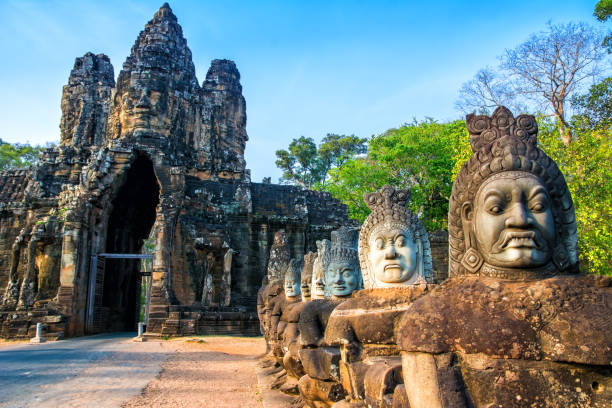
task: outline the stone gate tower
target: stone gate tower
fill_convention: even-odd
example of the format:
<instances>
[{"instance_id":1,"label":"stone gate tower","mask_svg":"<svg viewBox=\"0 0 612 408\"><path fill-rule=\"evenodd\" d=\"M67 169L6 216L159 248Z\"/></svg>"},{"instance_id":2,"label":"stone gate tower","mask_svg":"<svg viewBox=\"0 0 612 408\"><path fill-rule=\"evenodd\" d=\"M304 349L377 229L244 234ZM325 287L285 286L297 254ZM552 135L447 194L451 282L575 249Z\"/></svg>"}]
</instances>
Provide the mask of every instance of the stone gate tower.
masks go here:
<instances>
[{"instance_id":1,"label":"stone gate tower","mask_svg":"<svg viewBox=\"0 0 612 408\"><path fill-rule=\"evenodd\" d=\"M267 256L275 231L286 230L293 258L315 249L316 240L330 237L330 231L350 222L346 207L326 193L318 193L289 186L252 183L243 157L246 141L246 106L236 65L230 60L213 60L202 85L197 80L191 54L181 28L168 4L164 4L140 33L115 83L113 68L108 56L88 53L77 59L63 92L60 146L48 150L34 169L0 172L0 285L3 289L0 313L1 337L25 337L38 320L46 323L49 333L76 335L134 328L139 316L142 270L134 259L115 259L104 254L140 254L145 241L153 243L152 267L148 332L163 334L216 333L257 333L259 326L255 311L257 290L266 271Z\"/></svg>"}]
</instances>

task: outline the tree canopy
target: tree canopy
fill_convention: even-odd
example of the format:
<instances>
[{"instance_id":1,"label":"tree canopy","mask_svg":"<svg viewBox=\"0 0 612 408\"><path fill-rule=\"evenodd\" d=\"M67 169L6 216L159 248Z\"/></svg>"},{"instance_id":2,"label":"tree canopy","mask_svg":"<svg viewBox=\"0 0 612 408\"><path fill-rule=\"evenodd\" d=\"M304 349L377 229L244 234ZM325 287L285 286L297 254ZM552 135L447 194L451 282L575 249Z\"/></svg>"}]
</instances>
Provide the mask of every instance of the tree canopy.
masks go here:
<instances>
[{"instance_id":1,"label":"tree canopy","mask_svg":"<svg viewBox=\"0 0 612 408\"><path fill-rule=\"evenodd\" d=\"M309 189L315 188L320 189L325 187L330 170L342 167L351 157L367 152L366 139L351 135L327 134L318 147L313 139L302 136L297 139L293 139L287 150L282 149L276 151L276 165L284 172L280 182L296 184Z\"/></svg>"},{"instance_id":2,"label":"tree canopy","mask_svg":"<svg viewBox=\"0 0 612 408\"><path fill-rule=\"evenodd\" d=\"M23 144L17 143L13 144L5 142L0 139L0 170L5 170L17 168L26 168L36 163L39 159L45 147L37 146L32 146L28 144Z\"/></svg>"},{"instance_id":3,"label":"tree canopy","mask_svg":"<svg viewBox=\"0 0 612 408\"><path fill-rule=\"evenodd\" d=\"M604 22L610 19L612 12L612 0L601 0L596 3L594 14L598 21ZM608 32L601 45L607 48L609 53L612 53L612 33Z\"/></svg>"},{"instance_id":4,"label":"tree canopy","mask_svg":"<svg viewBox=\"0 0 612 408\"><path fill-rule=\"evenodd\" d=\"M369 142L368 157L348 160L343 167L332 170L326 190L349 206L349 216L363 221L370 211L363 201L363 194L374 191L386 184L391 184L399 188L411 188L410 209L421 217L424 224L429 230L446 229L448 206L453 177L452 170L459 158L466 156L465 150L469 148L469 138L464 122L460 120L448 123L438 123L430 119L420 122L414 122L372 137Z\"/></svg>"}]
</instances>

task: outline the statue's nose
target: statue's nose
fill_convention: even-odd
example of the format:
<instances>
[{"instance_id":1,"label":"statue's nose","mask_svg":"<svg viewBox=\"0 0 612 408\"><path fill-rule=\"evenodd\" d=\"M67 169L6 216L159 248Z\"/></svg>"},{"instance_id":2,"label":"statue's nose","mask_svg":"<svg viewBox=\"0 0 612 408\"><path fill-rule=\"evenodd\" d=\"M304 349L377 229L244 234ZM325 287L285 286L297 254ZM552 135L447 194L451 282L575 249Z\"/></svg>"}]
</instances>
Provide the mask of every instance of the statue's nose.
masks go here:
<instances>
[{"instance_id":1,"label":"statue's nose","mask_svg":"<svg viewBox=\"0 0 612 408\"><path fill-rule=\"evenodd\" d=\"M396 252L395 245L389 245L385 251L385 259L394 259L396 256Z\"/></svg>"},{"instance_id":2,"label":"statue's nose","mask_svg":"<svg viewBox=\"0 0 612 408\"><path fill-rule=\"evenodd\" d=\"M508 209L508 216L505 222L505 226L511 228L522 228L532 225L532 220L531 215L528 209L521 203L517 203Z\"/></svg>"},{"instance_id":3,"label":"statue's nose","mask_svg":"<svg viewBox=\"0 0 612 408\"><path fill-rule=\"evenodd\" d=\"M151 107L151 103L147 95L148 94L148 90L144 89L136 105L137 108L149 108Z\"/></svg>"}]
</instances>

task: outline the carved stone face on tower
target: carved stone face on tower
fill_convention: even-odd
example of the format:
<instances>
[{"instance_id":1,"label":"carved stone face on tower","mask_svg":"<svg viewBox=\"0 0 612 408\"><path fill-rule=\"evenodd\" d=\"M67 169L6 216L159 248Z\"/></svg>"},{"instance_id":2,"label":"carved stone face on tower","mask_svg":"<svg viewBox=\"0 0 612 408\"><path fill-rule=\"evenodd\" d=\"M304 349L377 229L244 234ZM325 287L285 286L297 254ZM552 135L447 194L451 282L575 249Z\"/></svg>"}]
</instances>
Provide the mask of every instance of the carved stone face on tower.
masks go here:
<instances>
[{"instance_id":1,"label":"carved stone face on tower","mask_svg":"<svg viewBox=\"0 0 612 408\"><path fill-rule=\"evenodd\" d=\"M323 299L325 296L325 271L329 264L329 253L331 244L329 240L321 240L316 242L317 248L317 257L313 265L312 283L311 286L312 299Z\"/></svg>"},{"instance_id":2,"label":"carved stone face on tower","mask_svg":"<svg viewBox=\"0 0 612 408\"><path fill-rule=\"evenodd\" d=\"M139 35L117 79L116 92L113 96L109 118L109 129L112 139L134 136L171 138L177 141L188 142L188 135L198 130L198 112L197 103L201 90L196 77L191 53L175 16L168 5L164 4Z\"/></svg>"},{"instance_id":3,"label":"carved stone face on tower","mask_svg":"<svg viewBox=\"0 0 612 408\"><path fill-rule=\"evenodd\" d=\"M358 229L343 227L331 233L331 241L330 262L326 271L325 278L328 288L329 294L336 297L347 297L351 295L353 291L361 288L361 271L359 265L359 261L357 248L358 236Z\"/></svg>"},{"instance_id":4,"label":"carved stone face on tower","mask_svg":"<svg viewBox=\"0 0 612 408\"><path fill-rule=\"evenodd\" d=\"M301 294L300 286L301 286L300 276L300 272L302 267L301 261L297 259L291 259L285 275L284 287L285 291L285 296L289 298L295 298Z\"/></svg>"},{"instance_id":5,"label":"carved stone face on tower","mask_svg":"<svg viewBox=\"0 0 612 408\"><path fill-rule=\"evenodd\" d=\"M430 246L427 233L417 217L405 207L410 195L408 190L396 190L392 187L387 185L378 192L364 195L365 201L372 211L362 226L359 238L359 255L365 288L392 287L433 282L433 275Z\"/></svg>"},{"instance_id":6,"label":"carved stone face on tower","mask_svg":"<svg viewBox=\"0 0 612 408\"><path fill-rule=\"evenodd\" d=\"M131 78L130 86L120 96L121 107L119 113L119 119L123 133L134 133L139 131L166 135L171 126L168 108L169 95L168 86L169 80L156 73L146 72L134 72Z\"/></svg>"},{"instance_id":7,"label":"carved stone face on tower","mask_svg":"<svg viewBox=\"0 0 612 408\"><path fill-rule=\"evenodd\" d=\"M569 272L577 270L577 235L572 200L564 179L554 162L537 148L537 123L532 115L520 115L515 119L509 110L500 106L491 117L468 115L466 120L474 154L462 168L454 184L449 206L450 276L474 274L510 279L540 278L564 271Z\"/></svg>"}]
</instances>

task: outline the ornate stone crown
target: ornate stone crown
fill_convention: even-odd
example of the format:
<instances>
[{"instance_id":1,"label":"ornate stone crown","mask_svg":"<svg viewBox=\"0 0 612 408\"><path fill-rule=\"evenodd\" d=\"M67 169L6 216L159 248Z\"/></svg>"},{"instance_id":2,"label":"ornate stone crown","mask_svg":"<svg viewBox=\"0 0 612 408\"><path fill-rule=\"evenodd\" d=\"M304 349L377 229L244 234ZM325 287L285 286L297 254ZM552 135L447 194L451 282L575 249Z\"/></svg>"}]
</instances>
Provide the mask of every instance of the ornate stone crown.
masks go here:
<instances>
[{"instance_id":1,"label":"ornate stone crown","mask_svg":"<svg viewBox=\"0 0 612 408\"><path fill-rule=\"evenodd\" d=\"M567 273L577 271L578 262L576 225L572 199L564 178L557 166L546 154L537 147L538 125L533 115L520 115L515 118L507 108L499 106L491 116L469 114L466 118L466 122L473 154L461 169L453 185L449 206L449 276L474 275L484 275L510 279L536 277L541 277L562 272ZM553 251L553 264L541 270L502 270L483 263L483 257L471 241L468 229L463 223L461 213L464 203L473 203L478 190L485 180L494 175L510 171L517 171L531 173L539 178L547 188L552 200L552 209L557 235L557 243Z\"/></svg>"},{"instance_id":2,"label":"ornate stone crown","mask_svg":"<svg viewBox=\"0 0 612 408\"><path fill-rule=\"evenodd\" d=\"M422 250L422 279L428 282L433 282L433 271L430 245L427 232L418 218L405 206L410 198L410 191L406 189L397 190L389 185L385 185L377 192L364 194L364 200L366 204L372 211L363 223L359 235L359 244L358 248L364 287L369 288L375 287L375 279L369 265L368 256L370 245L369 240L372 233L379 228L389 228L396 227L410 231L415 242L420 242Z\"/></svg>"}]
</instances>

